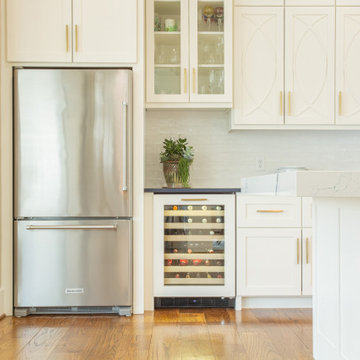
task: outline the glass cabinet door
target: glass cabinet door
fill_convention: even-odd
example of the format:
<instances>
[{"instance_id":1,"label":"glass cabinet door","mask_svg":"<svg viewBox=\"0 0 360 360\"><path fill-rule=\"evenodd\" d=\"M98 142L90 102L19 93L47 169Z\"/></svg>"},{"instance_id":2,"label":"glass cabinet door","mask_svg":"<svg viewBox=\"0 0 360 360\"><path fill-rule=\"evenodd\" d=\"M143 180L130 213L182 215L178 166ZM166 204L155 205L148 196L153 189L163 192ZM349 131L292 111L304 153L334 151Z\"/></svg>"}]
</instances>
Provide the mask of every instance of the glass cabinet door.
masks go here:
<instances>
[{"instance_id":1,"label":"glass cabinet door","mask_svg":"<svg viewBox=\"0 0 360 360\"><path fill-rule=\"evenodd\" d=\"M189 100L188 89L188 73L187 69L188 59L188 0L150 0L151 9L148 9L147 53L148 57L147 62L148 65L147 100L154 102L183 102Z\"/></svg>"},{"instance_id":2,"label":"glass cabinet door","mask_svg":"<svg viewBox=\"0 0 360 360\"><path fill-rule=\"evenodd\" d=\"M226 250L224 217L225 205L175 205L164 205L163 210L164 219L163 236L164 241L163 245L164 285L166 286L179 285L183 286L194 285L225 285L225 252Z\"/></svg>"},{"instance_id":3,"label":"glass cabinet door","mask_svg":"<svg viewBox=\"0 0 360 360\"><path fill-rule=\"evenodd\" d=\"M207 0L196 0L190 2L191 30L191 34L195 34L190 39L191 68L192 70L191 78L192 84L191 101L202 102L206 101L231 102L231 77L232 35L231 37L232 29L231 1L225 0L221 1Z\"/></svg>"}]
</instances>

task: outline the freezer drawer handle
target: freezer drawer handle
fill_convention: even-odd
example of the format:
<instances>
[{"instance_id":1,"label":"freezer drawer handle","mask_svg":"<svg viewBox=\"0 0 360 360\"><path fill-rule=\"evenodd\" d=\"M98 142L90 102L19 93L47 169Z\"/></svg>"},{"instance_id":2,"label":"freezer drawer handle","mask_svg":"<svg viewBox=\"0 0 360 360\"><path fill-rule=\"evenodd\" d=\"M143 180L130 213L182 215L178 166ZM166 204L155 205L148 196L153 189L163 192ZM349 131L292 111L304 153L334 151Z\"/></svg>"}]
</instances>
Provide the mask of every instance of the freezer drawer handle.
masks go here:
<instances>
[{"instance_id":1,"label":"freezer drawer handle","mask_svg":"<svg viewBox=\"0 0 360 360\"><path fill-rule=\"evenodd\" d=\"M117 225L69 225L29 225L25 227L28 230L49 230L47 229L55 230L72 229L70 230L95 229L111 230L115 230L117 229Z\"/></svg>"}]
</instances>

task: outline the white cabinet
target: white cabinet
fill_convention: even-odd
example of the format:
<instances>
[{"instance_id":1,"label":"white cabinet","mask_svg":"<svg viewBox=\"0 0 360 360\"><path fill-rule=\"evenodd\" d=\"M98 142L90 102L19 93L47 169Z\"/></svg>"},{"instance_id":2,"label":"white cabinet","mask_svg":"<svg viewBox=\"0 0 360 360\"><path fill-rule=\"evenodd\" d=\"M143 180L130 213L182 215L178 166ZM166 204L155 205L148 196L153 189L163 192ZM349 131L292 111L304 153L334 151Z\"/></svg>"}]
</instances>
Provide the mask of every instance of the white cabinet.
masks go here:
<instances>
[{"instance_id":1,"label":"white cabinet","mask_svg":"<svg viewBox=\"0 0 360 360\"><path fill-rule=\"evenodd\" d=\"M7 61L23 61L46 62L58 61L63 62L70 62L72 58L71 49L72 45L71 36L72 21L71 0L55 0L51 1L47 0L8 0L6 5L7 15Z\"/></svg>"},{"instance_id":2,"label":"white cabinet","mask_svg":"<svg viewBox=\"0 0 360 360\"><path fill-rule=\"evenodd\" d=\"M360 0L336 0L336 5L339 6L360 6Z\"/></svg>"},{"instance_id":3,"label":"white cabinet","mask_svg":"<svg viewBox=\"0 0 360 360\"><path fill-rule=\"evenodd\" d=\"M288 6L335 6L335 2L336 0L285 0L285 5Z\"/></svg>"},{"instance_id":4,"label":"white cabinet","mask_svg":"<svg viewBox=\"0 0 360 360\"><path fill-rule=\"evenodd\" d=\"M137 45L137 0L103 0L100 2L97 0L73 0L73 19L74 23L73 42L78 47L74 49L73 58L74 62L90 62L117 63L121 62L132 63L136 63Z\"/></svg>"},{"instance_id":5,"label":"white cabinet","mask_svg":"<svg viewBox=\"0 0 360 360\"><path fill-rule=\"evenodd\" d=\"M302 231L302 295L312 295L312 228L303 228Z\"/></svg>"},{"instance_id":6,"label":"white cabinet","mask_svg":"<svg viewBox=\"0 0 360 360\"><path fill-rule=\"evenodd\" d=\"M43 0L7 0L7 61L26 62L80 62L127 63L136 62L137 32L137 1L109 0L100 2L95 0L55 0L51 1Z\"/></svg>"},{"instance_id":7,"label":"white cabinet","mask_svg":"<svg viewBox=\"0 0 360 360\"><path fill-rule=\"evenodd\" d=\"M345 125L360 124L360 69L359 65L360 61L360 7L344 7L342 8L337 8L337 47L336 51L337 59L336 100L337 107L336 112L336 123Z\"/></svg>"},{"instance_id":8,"label":"white cabinet","mask_svg":"<svg viewBox=\"0 0 360 360\"><path fill-rule=\"evenodd\" d=\"M155 297L170 296L174 297L193 296L235 296L235 195L187 195L155 195L154 199L153 268L153 288Z\"/></svg>"},{"instance_id":9,"label":"white cabinet","mask_svg":"<svg viewBox=\"0 0 360 360\"><path fill-rule=\"evenodd\" d=\"M235 36L234 49L234 77L235 81L234 94L234 124L284 124L283 109L283 94L284 78L283 69L284 65L283 56L284 51L283 44L284 9L280 7L234 7L234 32Z\"/></svg>"},{"instance_id":10,"label":"white cabinet","mask_svg":"<svg viewBox=\"0 0 360 360\"><path fill-rule=\"evenodd\" d=\"M308 198L277 196L248 196L238 195L237 200L237 296L293 296L304 295L308 296L312 294L312 199Z\"/></svg>"},{"instance_id":11,"label":"white cabinet","mask_svg":"<svg viewBox=\"0 0 360 360\"><path fill-rule=\"evenodd\" d=\"M239 268L238 275L238 293L242 296L254 296L301 295L301 229L268 229L264 228L250 229L242 228L238 230L238 264Z\"/></svg>"},{"instance_id":12,"label":"white cabinet","mask_svg":"<svg viewBox=\"0 0 360 360\"><path fill-rule=\"evenodd\" d=\"M237 226L242 227L301 227L301 198L296 197L274 196L238 196L237 208L238 220Z\"/></svg>"},{"instance_id":13,"label":"white cabinet","mask_svg":"<svg viewBox=\"0 0 360 360\"><path fill-rule=\"evenodd\" d=\"M334 89L335 11L334 7L285 7L244 7L235 7L234 72L235 83L234 96L234 106L232 122L233 128L239 128L243 125L253 125L259 128L263 125L319 125L334 124Z\"/></svg>"},{"instance_id":14,"label":"white cabinet","mask_svg":"<svg viewBox=\"0 0 360 360\"><path fill-rule=\"evenodd\" d=\"M147 107L178 107L199 107L203 104L213 106L217 103L219 107L231 107L232 103L232 0L213 1L199 0L147 0Z\"/></svg>"},{"instance_id":15,"label":"white cabinet","mask_svg":"<svg viewBox=\"0 0 360 360\"><path fill-rule=\"evenodd\" d=\"M234 0L234 6L283 6L284 4L284 0Z\"/></svg>"},{"instance_id":16,"label":"white cabinet","mask_svg":"<svg viewBox=\"0 0 360 360\"><path fill-rule=\"evenodd\" d=\"M334 59L335 43L334 39L335 23L335 9L330 7L310 7L308 8L285 8L285 17L285 88L286 95L285 108L286 115L285 124L334 124Z\"/></svg>"}]
</instances>

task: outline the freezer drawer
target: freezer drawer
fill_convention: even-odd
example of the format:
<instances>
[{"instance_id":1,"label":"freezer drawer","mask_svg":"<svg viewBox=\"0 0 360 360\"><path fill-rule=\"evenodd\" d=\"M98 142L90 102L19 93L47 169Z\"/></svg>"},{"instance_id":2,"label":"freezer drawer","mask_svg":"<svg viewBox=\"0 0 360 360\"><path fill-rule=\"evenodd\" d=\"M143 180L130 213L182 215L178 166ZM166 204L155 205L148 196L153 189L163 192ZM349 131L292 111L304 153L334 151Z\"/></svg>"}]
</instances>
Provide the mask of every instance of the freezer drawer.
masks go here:
<instances>
[{"instance_id":1,"label":"freezer drawer","mask_svg":"<svg viewBox=\"0 0 360 360\"><path fill-rule=\"evenodd\" d=\"M14 221L15 242L14 303L15 307L51 307L74 306L130 306L132 302L131 271L131 220L88 220L86 221Z\"/></svg>"}]
</instances>

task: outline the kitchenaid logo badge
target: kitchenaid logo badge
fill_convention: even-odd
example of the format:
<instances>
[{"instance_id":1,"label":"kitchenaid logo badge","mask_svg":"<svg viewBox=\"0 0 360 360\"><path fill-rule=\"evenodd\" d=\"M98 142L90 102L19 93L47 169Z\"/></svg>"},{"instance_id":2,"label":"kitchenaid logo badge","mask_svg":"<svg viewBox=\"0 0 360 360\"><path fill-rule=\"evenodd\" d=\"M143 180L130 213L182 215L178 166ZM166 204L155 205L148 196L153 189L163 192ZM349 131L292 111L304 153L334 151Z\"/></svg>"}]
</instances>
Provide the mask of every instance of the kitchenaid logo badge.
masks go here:
<instances>
[{"instance_id":1,"label":"kitchenaid logo badge","mask_svg":"<svg viewBox=\"0 0 360 360\"><path fill-rule=\"evenodd\" d=\"M65 291L66 294L83 294L84 292L84 288L66 288Z\"/></svg>"}]
</instances>

